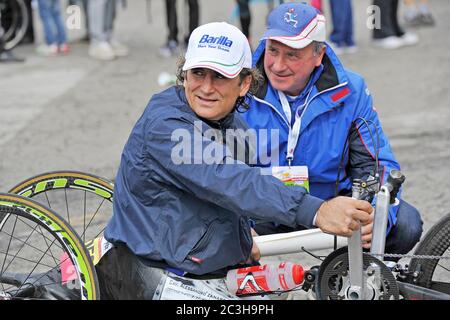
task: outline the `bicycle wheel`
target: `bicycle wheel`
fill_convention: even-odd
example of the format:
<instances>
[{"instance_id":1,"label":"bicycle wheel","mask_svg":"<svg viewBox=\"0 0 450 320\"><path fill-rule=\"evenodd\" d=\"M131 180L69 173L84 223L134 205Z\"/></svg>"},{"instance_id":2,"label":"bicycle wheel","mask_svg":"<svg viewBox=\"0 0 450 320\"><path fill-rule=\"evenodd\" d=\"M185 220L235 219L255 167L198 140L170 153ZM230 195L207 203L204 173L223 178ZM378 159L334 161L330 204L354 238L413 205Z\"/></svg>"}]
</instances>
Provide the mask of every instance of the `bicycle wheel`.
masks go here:
<instances>
[{"instance_id":1,"label":"bicycle wheel","mask_svg":"<svg viewBox=\"0 0 450 320\"><path fill-rule=\"evenodd\" d=\"M435 259L413 258L410 263L409 270L419 272L418 278L412 280L412 283L438 291L450 294L450 259ZM450 214L448 214L442 218L429 230L415 251L414 255L419 255L450 256Z\"/></svg>"},{"instance_id":2,"label":"bicycle wheel","mask_svg":"<svg viewBox=\"0 0 450 320\"><path fill-rule=\"evenodd\" d=\"M71 299L92 300L99 299L99 287L96 272L86 249L74 230L55 212L30 199L15 195L0 193L0 299Z\"/></svg>"},{"instance_id":3,"label":"bicycle wheel","mask_svg":"<svg viewBox=\"0 0 450 320\"><path fill-rule=\"evenodd\" d=\"M9 193L18 194L32 199L41 203L57 212L64 217L69 224L73 227L83 241L91 240L96 238L102 234L112 214L112 204L114 184L109 180L90 174L74 171L56 171L35 176L20 183L11 189Z\"/></svg>"},{"instance_id":4,"label":"bicycle wheel","mask_svg":"<svg viewBox=\"0 0 450 320\"><path fill-rule=\"evenodd\" d=\"M7 50L11 50L22 40L26 33L30 19L27 8L23 0L0 0L0 17L2 17L2 24L5 28L3 38L5 42L4 48Z\"/></svg>"}]
</instances>

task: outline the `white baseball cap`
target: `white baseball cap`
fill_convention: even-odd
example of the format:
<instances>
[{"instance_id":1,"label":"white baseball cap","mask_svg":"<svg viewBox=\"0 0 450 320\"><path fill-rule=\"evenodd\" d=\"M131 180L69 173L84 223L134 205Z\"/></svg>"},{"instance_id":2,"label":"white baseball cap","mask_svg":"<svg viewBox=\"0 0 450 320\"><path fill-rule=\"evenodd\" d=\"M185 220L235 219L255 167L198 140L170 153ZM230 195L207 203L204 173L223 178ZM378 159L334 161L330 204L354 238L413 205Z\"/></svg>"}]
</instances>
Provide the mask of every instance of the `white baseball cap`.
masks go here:
<instances>
[{"instance_id":1,"label":"white baseball cap","mask_svg":"<svg viewBox=\"0 0 450 320\"><path fill-rule=\"evenodd\" d=\"M212 22L198 27L191 33L185 58L186 60L183 66L184 71L195 68L207 68L218 72L228 78L234 78L240 74L242 68L252 68L252 53L247 39L243 33L236 27L225 22Z\"/></svg>"}]
</instances>

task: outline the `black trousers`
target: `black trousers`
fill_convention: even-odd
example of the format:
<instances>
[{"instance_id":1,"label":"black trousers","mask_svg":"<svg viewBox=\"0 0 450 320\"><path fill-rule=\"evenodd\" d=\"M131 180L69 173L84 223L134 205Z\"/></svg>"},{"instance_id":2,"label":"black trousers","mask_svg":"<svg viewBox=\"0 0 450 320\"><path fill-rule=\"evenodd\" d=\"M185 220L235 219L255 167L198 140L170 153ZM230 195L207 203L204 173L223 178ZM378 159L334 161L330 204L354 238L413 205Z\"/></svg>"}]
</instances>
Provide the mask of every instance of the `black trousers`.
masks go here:
<instances>
[{"instance_id":1,"label":"black trousers","mask_svg":"<svg viewBox=\"0 0 450 320\"><path fill-rule=\"evenodd\" d=\"M96 270L99 282L101 299L104 300L152 300L159 283L164 275L164 269L150 267L146 265L139 259L124 245L120 245L111 249L104 255L96 266Z\"/></svg>"},{"instance_id":2,"label":"black trousers","mask_svg":"<svg viewBox=\"0 0 450 320\"><path fill-rule=\"evenodd\" d=\"M394 36L398 37L403 35L404 32L399 25L397 15L399 0L373 0L373 5L380 7L380 29L375 28L373 31L373 39L380 39L385 38L390 36Z\"/></svg>"},{"instance_id":3,"label":"black trousers","mask_svg":"<svg viewBox=\"0 0 450 320\"><path fill-rule=\"evenodd\" d=\"M250 35L251 14L250 12L249 5L249 0L237 0L237 5L238 3L240 22L242 31L244 35L248 38Z\"/></svg>"},{"instance_id":4,"label":"black trousers","mask_svg":"<svg viewBox=\"0 0 450 320\"><path fill-rule=\"evenodd\" d=\"M178 44L178 18L176 8L176 0L165 0L166 8L167 25L169 30L168 41L175 40ZM192 32L199 24L199 6L197 0L184 0L188 3L189 11L189 34L185 36L184 41L186 45L188 43L189 37Z\"/></svg>"}]
</instances>

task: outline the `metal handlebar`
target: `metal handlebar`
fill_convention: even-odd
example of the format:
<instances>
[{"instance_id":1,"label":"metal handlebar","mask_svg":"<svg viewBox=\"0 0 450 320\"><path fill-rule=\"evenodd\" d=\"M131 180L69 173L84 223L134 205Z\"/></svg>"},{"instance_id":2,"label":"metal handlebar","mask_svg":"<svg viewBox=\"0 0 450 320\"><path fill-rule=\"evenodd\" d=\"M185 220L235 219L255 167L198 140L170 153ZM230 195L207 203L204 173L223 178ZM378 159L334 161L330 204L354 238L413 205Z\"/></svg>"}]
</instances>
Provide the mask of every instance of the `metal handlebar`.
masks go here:
<instances>
[{"instance_id":1,"label":"metal handlebar","mask_svg":"<svg viewBox=\"0 0 450 320\"><path fill-rule=\"evenodd\" d=\"M377 194L377 199L375 209L373 232L370 254L384 254L385 248L386 234L389 210L389 206L393 204L402 184L405 180L405 176L398 170L392 170L389 175L386 184L382 186ZM363 269L363 258L361 238L361 228L354 231L348 242L349 269L350 287L348 293L348 298L356 300L360 300L365 298L365 283ZM352 189L352 197L356 199L366 198L370 198L370 194L375 192L372 187L374 184L369 185L369 181L366 182L359 179L354 179Z\"/></svg>"}]
</instances>

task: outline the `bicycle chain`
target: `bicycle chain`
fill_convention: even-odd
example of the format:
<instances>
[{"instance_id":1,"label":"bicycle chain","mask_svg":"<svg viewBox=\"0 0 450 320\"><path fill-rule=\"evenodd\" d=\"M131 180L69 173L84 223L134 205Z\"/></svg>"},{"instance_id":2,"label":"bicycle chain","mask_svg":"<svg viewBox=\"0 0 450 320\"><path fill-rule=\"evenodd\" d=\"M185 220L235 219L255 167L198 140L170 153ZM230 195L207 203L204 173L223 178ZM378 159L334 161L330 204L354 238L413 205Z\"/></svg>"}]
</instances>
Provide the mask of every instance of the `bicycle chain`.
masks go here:
<instances>
[{"instance_id":1,"label":"bicycle chain","mask_svg":"<svg viewBox=\"0 0 450 320\"><path fill-rule=\"evenodd\" d=\"M408 258L427 259L450 259L450 256L442 256L424 255L410 255L396 254L392 254L386 253L388 254L376 254L364 253L377 257L383 257L402 258Z\"/></svg>"}]
</instances>

